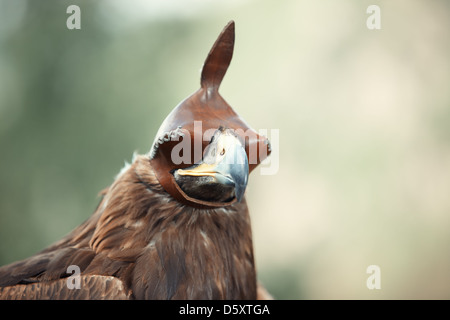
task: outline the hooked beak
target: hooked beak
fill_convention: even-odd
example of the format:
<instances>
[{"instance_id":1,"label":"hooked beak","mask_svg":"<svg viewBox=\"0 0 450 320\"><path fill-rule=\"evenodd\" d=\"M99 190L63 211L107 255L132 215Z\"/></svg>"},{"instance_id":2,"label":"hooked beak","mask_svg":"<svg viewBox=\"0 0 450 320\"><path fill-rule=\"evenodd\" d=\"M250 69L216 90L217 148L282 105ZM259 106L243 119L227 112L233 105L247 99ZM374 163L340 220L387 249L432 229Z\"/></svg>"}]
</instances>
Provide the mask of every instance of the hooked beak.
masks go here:
<instances>
[{"instance_id":1,"label":"hooked beak","mask_svg":"<svg viewBox=\"0 0 450 320\"><path fill-rule=\"evenodd\" d=\"M220 128L214 135L209 145L205 148L203 160L199 163L189 168L176 170L180 176L205 177L212 177L214 182L229 187L234 187L235 197L239 203L242 199L248 182L249 170L247 155L243 146L235 134L231 130Z\"/></svg>"}]
</instances>

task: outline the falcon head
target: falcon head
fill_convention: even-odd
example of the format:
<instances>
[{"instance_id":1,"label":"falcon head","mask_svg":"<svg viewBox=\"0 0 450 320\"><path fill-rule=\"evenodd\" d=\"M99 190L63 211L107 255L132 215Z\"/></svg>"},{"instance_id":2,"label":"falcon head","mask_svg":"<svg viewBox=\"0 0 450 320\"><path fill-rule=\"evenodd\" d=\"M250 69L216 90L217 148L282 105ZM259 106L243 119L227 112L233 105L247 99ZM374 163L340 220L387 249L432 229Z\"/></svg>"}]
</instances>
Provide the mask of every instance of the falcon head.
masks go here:
<instances>
[{"instance_id":1,"label":"falcon head","mask_svg":"<svg viewBox=\"0 0 450 320\"><path fill-rule=\"evenodd\" d=\"M224 203L232 201L235 199L240 202L244 194L247 184L249 172L249 168L247 156L245 149L238 136L230 129L220 127L214 134L211 139L209 145L205 148L203 158L201 161L188 168L174 170L173 174L176 182L183 191L190 197L199 200Z\"/></svg>"},{"instance_id":2,"label":"falcon head","mask_svg":"<svg viewBox=\"0 0 450 320\"><path fill-rule=\"evenodd\" d=\"M248 174L271 153L270 146L267 138L259 134L249 126L223 98L218 91L223 78L232 59L235 37L234 22L230 21L219 36L208 54L202 69L199 89L176 106L163 122L157 133L150 152L150 162L156 177L164 190L180 203L197 208L215 208L232 205L241 199L246 187ZM174 161L173 154L181 141L186 142L187 149L183 151L183 161ZM233 157L244 159L243 148L248 161L235 164L229 163ZM209 139L211 132L215 132L213 140ZM201 122L201 129L196 127L197 122ZM219 154L225 149L225 155ZM189 159L184 160L184 154ZM237 133L232 135L231 130Z\"/></svg>"}]
</instances>

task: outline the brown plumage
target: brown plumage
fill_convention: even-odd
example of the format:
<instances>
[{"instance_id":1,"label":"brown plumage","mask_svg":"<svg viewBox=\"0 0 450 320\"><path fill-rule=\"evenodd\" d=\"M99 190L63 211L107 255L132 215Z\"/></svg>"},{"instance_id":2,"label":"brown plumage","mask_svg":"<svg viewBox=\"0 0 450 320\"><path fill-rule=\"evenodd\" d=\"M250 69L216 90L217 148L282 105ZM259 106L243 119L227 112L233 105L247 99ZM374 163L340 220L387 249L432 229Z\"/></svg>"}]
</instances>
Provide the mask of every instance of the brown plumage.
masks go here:
<instances>
[{"instance_id":1,"label":"brown plumage","mask_svg":"<svg viewBox=\"0 0 450 320\"><path fill-rule=\"evenodd\" d=\"M155 177L148 156L137 156L129 168L116 179L112 186L103 192L103 197L95 213L85 222L63 239L33 257L0 268L0 298L61 298L100 299L104 298L169 299L256 299L256 283L250 221L245 201L231 207L215 209L198 209L179 204L164 191ZM69 265L79 265L83 281L80 290L67 288L65 278L72 275L66 272Z\"/></svg>"},{"instance_id":2,"label":"brown plumage","mask_svg":"<svg viewBox=\"0 0 450 320\"><path fill-rule=\"evenodd\" d=\"M257 135L241 144L238 135L225 135L226 131L222 126L233 128L244 123L216 92L230 61L234 39L234 23L230 23L216 42L206 61L202 77L202 89L175 109L164 123L149 155L136 155L131 164L126 166L116 178L112 185L101 193L102 198L93 215L64 238L32 257L0 268L0 299L244 299L271 298L264 288L257 284L249 213L245 199L235 199L226 203L208 202L208 193L212 190L209 180L214 180L216 196L222 185L228 189L236 187L236 198L244 192L249 169L247 158L253 145L268 146L267 140ZM191 128L189 123L179 126L177 121L189 119L189 111L194 120L200 115L206 129L217 127L215 144L222 146L220 156L213 147L206 164L202 164L177 166L163 155L171 153L173 133L176 128ZM184 194L173 177L174 170L185 168L179 172L193 180L196 192L204 192L201 199L194 199ZM226 152L246 158L242 166L224 166L220 157ZM72 277L67 268L74 265L80 268L80 288L71 288L68 284ZM202 108L214 107L216 99L221 103L214 113L198 112L198 106L192 102L201 101ZM232 116L216 118L220 111ZM251 169L264 159L260 156L258 162L249 164ZM237 181L245 181L239 192ZM204 83L211 83L213 89L203 87Z\"/></svg>"}]
</instances>

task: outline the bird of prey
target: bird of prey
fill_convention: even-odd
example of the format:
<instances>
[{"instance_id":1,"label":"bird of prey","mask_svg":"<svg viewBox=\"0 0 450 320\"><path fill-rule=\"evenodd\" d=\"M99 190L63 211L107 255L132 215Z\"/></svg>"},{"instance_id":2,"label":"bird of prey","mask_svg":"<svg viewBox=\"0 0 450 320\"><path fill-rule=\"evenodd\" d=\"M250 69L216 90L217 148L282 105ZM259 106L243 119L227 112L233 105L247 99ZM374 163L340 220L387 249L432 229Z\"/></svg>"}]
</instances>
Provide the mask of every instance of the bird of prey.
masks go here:
<instances>
[{"instance_id":1,"label":"bird of prey","mask_svg":"<svg viewBox=\"0 0 450 320\"><path fill-rule=\"evenodd\" d=\"M100 203L92 216L62 239L29 258L0 267L0 299L247 299L270 298L269 294L257 281L249 213L244 194L250 172L270 154L270 144L266 138L257 134L228 104L217 91L230 63L234 48L234 22L230 21L217 39L204 62L201 77L201 88L183 101L169 114L160 127L151 149L147 154L134 156L132 163L125 166L110 187L102 191Z\"/></svg>"}]
</instances>

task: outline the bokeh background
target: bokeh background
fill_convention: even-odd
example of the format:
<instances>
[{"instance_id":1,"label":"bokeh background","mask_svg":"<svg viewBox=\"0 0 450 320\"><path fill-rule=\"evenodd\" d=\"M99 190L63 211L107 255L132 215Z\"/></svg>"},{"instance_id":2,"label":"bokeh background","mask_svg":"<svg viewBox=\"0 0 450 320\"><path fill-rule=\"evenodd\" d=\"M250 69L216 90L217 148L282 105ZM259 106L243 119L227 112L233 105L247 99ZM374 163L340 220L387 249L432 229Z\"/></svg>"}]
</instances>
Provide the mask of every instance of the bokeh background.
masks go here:
<instances>
[{"instance_id":1,"label":"bokeh background","mask_svg":"<svg viewBox=\"0 0 450 320\"><path fill-rule=\"evenodd\" d=\"M259 278L277 299L450 299L450 3L446 1L370 1L358 0L288 1L252 0L235 1L165 0L156 1L0 0L0 266L27 257L62 237L91 215L99 200L97 193L109 184L134 152L148 153L160 123L175 105L199 88L200 69L211 46L226 23L232 19L236 21L236 42L233 60L221 87L221 94L249 124L259 129L279 130L279 142L272 141L279 152L279 171L273 175L264 175L258 170L252 173L247 193L252 219ZM375 3L381 7L381 30L368 30L366 7ZM66 9L71 3L81 7L81 30L68 30ZM366 285L368 265L379 265L381 270L381 290L369 290Z\"/></svg>"}]
</instances>

